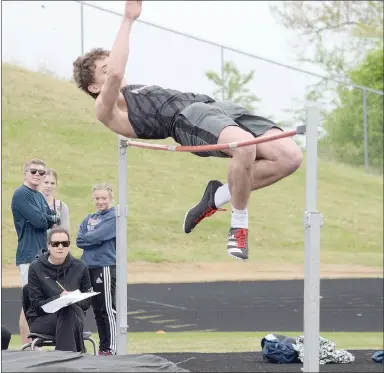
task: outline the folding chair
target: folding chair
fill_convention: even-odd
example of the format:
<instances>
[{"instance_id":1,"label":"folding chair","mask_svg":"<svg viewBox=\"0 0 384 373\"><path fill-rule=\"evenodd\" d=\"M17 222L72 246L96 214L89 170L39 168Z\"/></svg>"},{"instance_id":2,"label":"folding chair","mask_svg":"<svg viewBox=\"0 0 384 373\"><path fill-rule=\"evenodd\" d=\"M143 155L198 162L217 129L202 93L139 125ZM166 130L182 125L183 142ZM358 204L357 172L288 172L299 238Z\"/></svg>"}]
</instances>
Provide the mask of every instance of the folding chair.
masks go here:
<instances>
[{"instance_id":1,"label":"folding chair","mask_svg":"<svg viewBox=\"0 0 384 373\"><path fill-rule=\"evenodd\" d=\"M30 347L33 351L36 347L39 348L46 346L54 347L56 344L55 336L43 334L35 333L30 333L28 336L29 339L32 339L32 341L25 344L21 347L22 351ZM22 290L22 305L25 315L30 306L29 293L28 289L28 285L25 285ZM83 332L83 337L84 341L88 341L92 343L94 355L97 355L97 349L95 340L92 337L92 332Z\"/></svg>"}]
</instances>

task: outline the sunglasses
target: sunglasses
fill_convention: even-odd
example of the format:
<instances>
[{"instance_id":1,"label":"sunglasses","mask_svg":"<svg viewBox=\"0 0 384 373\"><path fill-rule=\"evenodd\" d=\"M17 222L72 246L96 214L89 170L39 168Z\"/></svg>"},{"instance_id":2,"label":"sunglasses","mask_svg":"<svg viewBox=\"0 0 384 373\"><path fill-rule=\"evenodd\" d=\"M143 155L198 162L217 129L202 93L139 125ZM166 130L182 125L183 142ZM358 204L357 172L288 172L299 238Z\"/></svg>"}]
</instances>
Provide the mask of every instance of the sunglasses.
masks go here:
<instances>
[{"instance_id":1,"label":"sunglasses","mask_svg":"<svg viewBox=\"0 0 384 373\"><path fill-rule=\"evenodd\" d=\"M39 173L40 176L42 176L46 174L46 171L44 170L39 170L33 168L29 169L29 170L32 175L36 175L34 174Z\"/></svg>"},{"instance_id":2,"label":"sunglasses","mask_svg":"<svg viewBox=\"0 0 384 373\"><path fill-rule=\"evenodd\" d=\"M64 247L68 247L70 246L70 242L69 240L67 241L51 241L50 244L52 247L57 247L61 244Z\"/></svg>"}]
</instances>

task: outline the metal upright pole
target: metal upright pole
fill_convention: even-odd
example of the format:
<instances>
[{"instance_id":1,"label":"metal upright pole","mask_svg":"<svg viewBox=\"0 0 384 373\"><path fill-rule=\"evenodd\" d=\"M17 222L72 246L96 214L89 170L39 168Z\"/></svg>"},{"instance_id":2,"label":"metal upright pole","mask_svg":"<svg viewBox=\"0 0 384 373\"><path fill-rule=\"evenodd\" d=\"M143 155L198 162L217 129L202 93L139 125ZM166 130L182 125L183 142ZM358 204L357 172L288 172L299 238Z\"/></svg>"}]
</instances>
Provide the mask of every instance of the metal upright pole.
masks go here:
<instances>
[{"instance_id":1,"label":"metal upright pole","mask_svg":"<svg viewBox=\"0 0 384 373\"><path fill-rule=\"evenodd\" d=\"M364 164L365 170L367 173L369 169L368 150L368 133L367 112L367 93L365 89L362 90L363 96L363 123L364 143Z\"/></svg>"},{"instance_id":2,"label":"metal upright pole","mask_svg":"<svg viewBox=\"0 0 384 373\"><path fill-rule=\"evenodd\" d=\"M117 240L116 259L116 313L117 328L116 339L117 355L122 355L127 354L127 331L128 327L127 318L127 239L127 218L128 214L127 199L127 144L123 136L118 136L118 204L116 210L116 236Z\"/></svg>"},{"instance_id":3,"label":"metal upright pole","mask_svg":"<svg viewBox=\"0 0 384 373\"><path fill-rule=\"evenodd\" d=\"M310 105L307 110L306 143L307 164L306 167L306 209L304 217L305 237L305 263L304 288L304 372L319 372L319 348L320 326L320 228L322 224L322 216L317 210L317 142L320 117L318 108Z\"/></svg>"}]
</instances>

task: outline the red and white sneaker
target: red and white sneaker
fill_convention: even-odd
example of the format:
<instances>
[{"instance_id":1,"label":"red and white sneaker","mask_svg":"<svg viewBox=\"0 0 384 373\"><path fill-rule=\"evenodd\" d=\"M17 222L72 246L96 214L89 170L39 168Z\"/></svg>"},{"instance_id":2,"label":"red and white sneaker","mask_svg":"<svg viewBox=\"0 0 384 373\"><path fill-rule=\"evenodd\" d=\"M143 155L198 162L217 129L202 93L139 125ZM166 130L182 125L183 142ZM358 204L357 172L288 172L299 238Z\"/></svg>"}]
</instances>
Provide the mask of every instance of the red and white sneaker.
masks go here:
<instances>
[{"instance_id":1,"label":"red and white sneaker","mask_svg":"<svg viewBox=\"0 0 384 373\"><path fill-rule=\"evenodd\" d=\"M229 255L237 259L248 260L248 229L244 228L235 228L231 227L229 231L228 240L227 250Z\"/></svg>"}]
</instances>

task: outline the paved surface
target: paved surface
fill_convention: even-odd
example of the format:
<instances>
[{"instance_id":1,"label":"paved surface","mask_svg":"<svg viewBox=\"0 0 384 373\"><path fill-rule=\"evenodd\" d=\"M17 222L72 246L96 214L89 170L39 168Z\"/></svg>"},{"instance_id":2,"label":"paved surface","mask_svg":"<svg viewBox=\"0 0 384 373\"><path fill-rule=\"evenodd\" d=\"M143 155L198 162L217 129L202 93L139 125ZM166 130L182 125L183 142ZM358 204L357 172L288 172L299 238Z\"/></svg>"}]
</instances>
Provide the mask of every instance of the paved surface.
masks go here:
<instances>
[{"instance_id":1,"label":"paved surface","mask_svg":"<svg viewBox=\"0 0 384 373\"><path fill-rule=\"evenodd\" d=\"M175 363L180 367L193 372L293 372L300 373L303 364L272 364L263 361L261 353L248 352L248 353L205 354L188 353L176 354L156 354ZM349 350L355 357L355 361L350 364L332 364L320 365L320 372L384 372L384 364L372 362L371 357L373 351L359 351Z\"/></svg>"},{"instance_id":2,"label":"paved surface","mask_svg":"<svg viewBox=\"0 0 384 373\"><path fill-rule=\"evenodd\" d=\"M272 364L263 361L261 353L250 352L242 353L212 354L180 353L168 353L152 355L132 355L105 357L88 356L80 359L71 357L71 353L58 352L26 351L21 352L13 351L2 351L2 371L7 372L21 371L25 367L24 371L45 372L59 372L80 371L91 372L95 371L102 372L146 372L150 370L154 372L173 372L177 371L190 372L299 372L304 364ZM383 364L373 362L371 358L373 351L361 351L349 350L355 357L355 362L348 364L334 364L320 365L320 372L383 372ZM160 359L161 357L167 360Z\"/></svg>"},{"instance_id":3,"label":"paved surface","mask_svg":"<svg viewBox=\"0 0 384 373\"><path fill-rule=\"evenodd\" d=\"M287 281L228 282L183 284L133 284L128 286L128 314L129 331L155 331L160 329L168 332L193 330L238 331L303 331L303 280ZM383 279L342 279L338 280L321 280L321 331L374 332L383 331ZM13 333L19 333L18 320L21 306L20 289L4 288L2 292L2 323L8 326ZM87 313L85 329L96 332L92 309Z\"/></svg>"}]
</instances>

